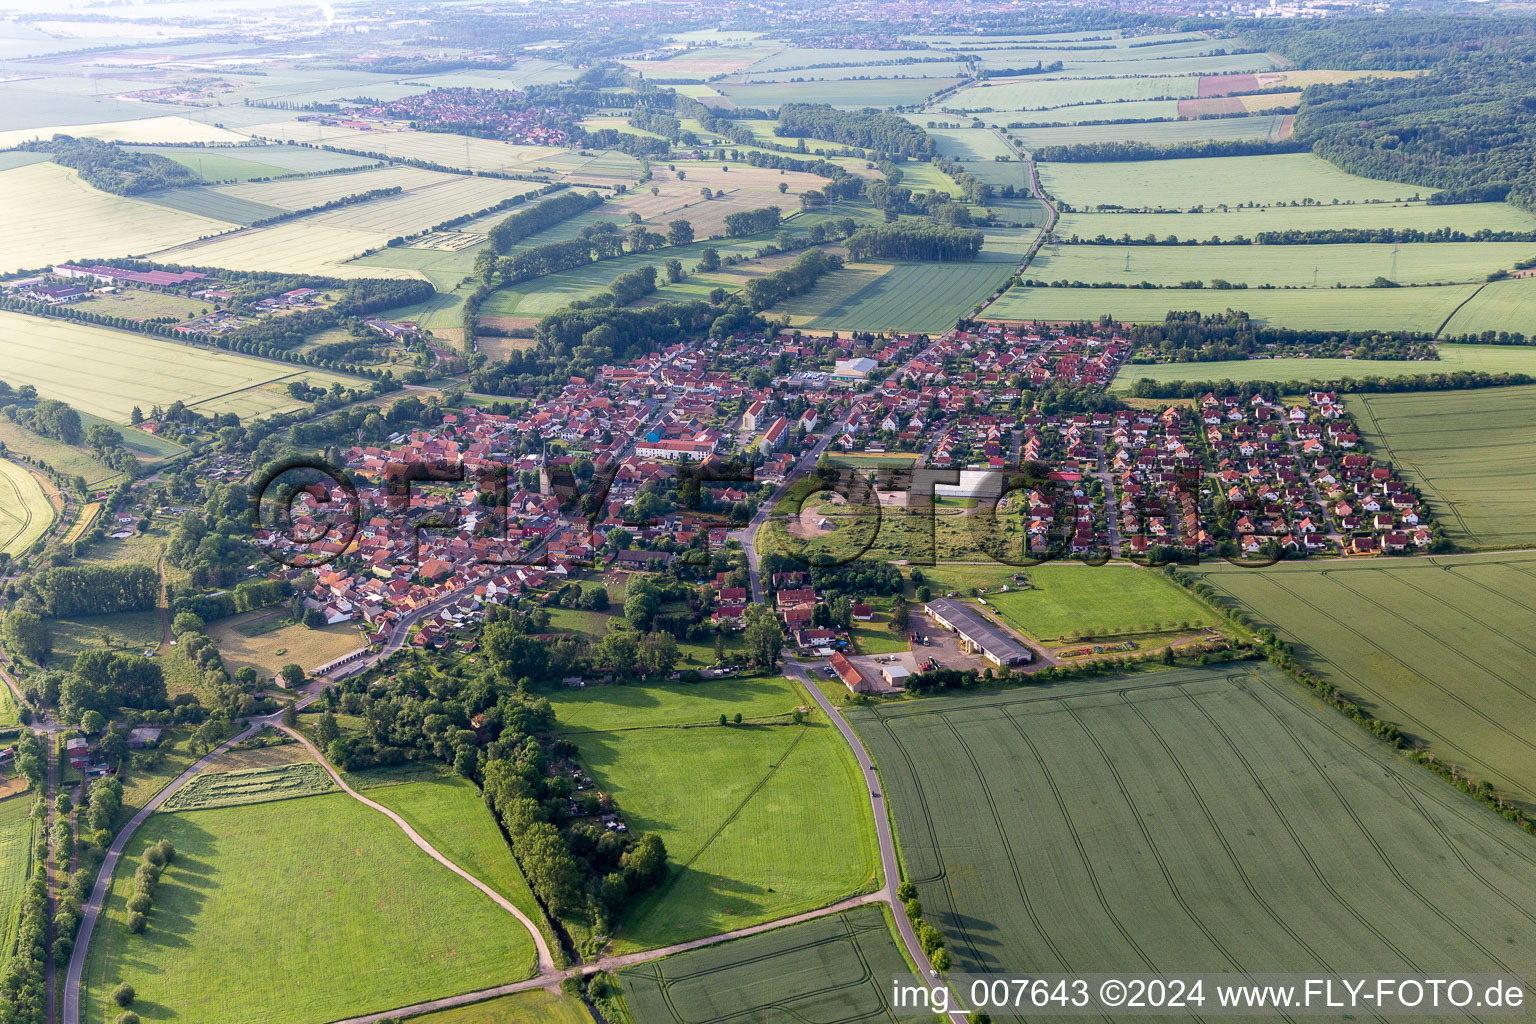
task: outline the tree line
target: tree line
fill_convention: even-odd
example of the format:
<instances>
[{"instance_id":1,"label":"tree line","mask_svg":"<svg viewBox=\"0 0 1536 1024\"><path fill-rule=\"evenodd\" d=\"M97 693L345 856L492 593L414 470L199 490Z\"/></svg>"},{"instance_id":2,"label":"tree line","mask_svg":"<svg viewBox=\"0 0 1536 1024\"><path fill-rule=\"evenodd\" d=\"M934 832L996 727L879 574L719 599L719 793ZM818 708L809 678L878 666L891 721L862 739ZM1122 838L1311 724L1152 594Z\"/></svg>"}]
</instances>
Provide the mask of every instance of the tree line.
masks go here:
<instances>
[{"instance_id":1,"label":"tree line","mask_svg":"<svg viewBox=\"0 0 1536 1024\"><path fill-rule=\"evenodd\" d=\"M507 254L517 242L577 214L600 206L605 201L599 193L571 191L512 214L495 225L487 234L492 249L498 254Z\"/></svg>"},{"instance_id":2,"label":"tree line","mask_svg":"<svg viewBox=\"0 0 1536 1024\"><path fill-rule=\"evenodd\" d=\"M859 261L876 258L939 261L973 260L979 252L984 241L984 234L978 230L955 228L937 224L924 224L912 222L899 222L890 224L859 227L845 242L850 260Z\"/></svg>"},{"instance_id":3,"label":"tree line","mask_svg":"<svg viewBox=\"0 0 1536 1024\"><path fill-rule=\"evenodd\" d=\"M17 147L23 150L49 153L55 162L78 171L83 180L102 191L125 196L134 196L161 189L200 184L201 180L188 168L176 161L159 154L129 150L91 138L77 138L57 133L50 141L32 141Z\"/></svg>"},{"instance_id":4,"label":"tree line","mask_svg":"<svg viewBox=\"0 0 1536 1024\"><path fill-rule=\"evenodd\" d=\"M920 127L897 115L843 111L829 105L794 103L785 103L779 108L775 134L781 137L807 137L874 150L894 156L926 159L934 155L936 148L933 139Z\"/></svg>"}]
</instances>

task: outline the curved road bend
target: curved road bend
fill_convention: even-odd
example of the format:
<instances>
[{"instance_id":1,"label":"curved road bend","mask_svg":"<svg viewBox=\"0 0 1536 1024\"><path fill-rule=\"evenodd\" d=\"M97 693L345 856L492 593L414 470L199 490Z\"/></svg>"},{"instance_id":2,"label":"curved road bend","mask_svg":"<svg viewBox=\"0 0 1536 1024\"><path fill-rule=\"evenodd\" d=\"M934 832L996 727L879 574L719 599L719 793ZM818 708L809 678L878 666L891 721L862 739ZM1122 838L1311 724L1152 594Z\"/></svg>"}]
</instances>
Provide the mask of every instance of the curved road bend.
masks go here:
<instances>
[{"instance_id":1,"label":"curved road bend","mask_svg":"<svg viewBox=\"0 0 1536 1024\"><path fill-rule=\"evenodd\" d=\"M400 815L386 807L363 796L346 784L341 777L310 741L295 729L281 724L279 720L265 719L263 721L291 735L306 748L342 791L364 805L384 815L396 824L417 847L448 869L474 886L520 922L532 936L538 953L538 977L545 985L557 986L554 961L544 937L534 922L508 900L474 875L460 867L441 853L414 830Z\"/></svg>"}]
</instances>

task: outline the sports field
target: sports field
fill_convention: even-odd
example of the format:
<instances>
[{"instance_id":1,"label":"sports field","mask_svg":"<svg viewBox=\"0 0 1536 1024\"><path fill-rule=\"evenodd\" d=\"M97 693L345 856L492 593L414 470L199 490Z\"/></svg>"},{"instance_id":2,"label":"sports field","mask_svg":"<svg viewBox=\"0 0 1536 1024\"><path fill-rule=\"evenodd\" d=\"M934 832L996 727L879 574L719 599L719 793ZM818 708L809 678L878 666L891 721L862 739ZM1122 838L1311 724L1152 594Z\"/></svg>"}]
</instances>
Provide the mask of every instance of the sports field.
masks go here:
<instances>
[{"instance_id":1,"label":"sports field","mask_svg":"<svg viewBox=\"0 0 1536 1024\"><path fill-rule=\"evenodd\" d=\"M1365 443L1379 459L1388 463L1428 500L1432 512L1458 546L1494 548L1536 545L1536 467L1529 455L1536 447L1536 386L1465 391L1347 396L1346 404Z\"/></svg>"},{"instance_id":2,"label":"sports field","mask_svg":"<svg viewBox=\"0 0 1536 1024\"><path fill-rule=\"evenodd\" d=\"M1536 373L1536 350L1521 346L1439 345L1440 359L1436 361L1352 360L1329 358L1308 359L1290 358L1153 365L1124 365L1111 385L1111 390L1127 392L1138 379L1147 378L1159 381L1324 381L1344 378L1375 379L1409 375L1422 376L1461 371Z\"/></svg>"},{"instance_id":3,"label":"sports field","mask_svg":"<svg viewBox=\"0 0 1536 1024\"><path fill-rule=\"evenodd\" d=\"M76 172L50 161L0 170L0 190L14 200L0 208L0 272L39 268L76 258L142 255L157 249L233 229L235 224L173 210L142 200L118 196L95 189L82 180Z\"/></svg>"},{"instance_id":4,"label":"sports field","mask_svg":"<svg viewBox=\"0 0 1536 1024\"><path fill-rule=\"evenodd\" d=\"M1217 619L1209 610L1157 571L1117 564L1096 567L1082 564L1046 564L1025 569L1031 588L987 595L986 600L1005 621L1042 641L1081 637L1105 638L1117 635L1162 632L1182 628L1214 625Z\"/></svg>"},{"instance_id":5,"label":"sports field","mask_svg":"<svg viewBox=\"0 0 1536 1024\"><path fill-rule=\"evenodd\" d=\"M1202 579L1295 645L1302 660L1374 714L1420 740L1444 762L1453 764L1536 807L1536 737L1526 726L1536 714L1536 677L1530 672L1536 616L1532 585L1536 577L1536 553L1490 554L1438 558L1357 562L1333 566L1287 563L1261 571L1244 571L1216 565L1200 569Z\"/></svg>"},{"instance_id":6,"label":"sports field","mask_svg":"<svg viewBox=\"0 0 1536 1024\"><path fill-rule=\"evenodd\" d=\"M53 522L55 511L38 482L28 470L6 458L0 458L0 552L12 555L23 554L40 537L45 534Z\"/></svg>"},{"instance_id":7,"label":"sports field","mask_svg":"<svg viewBox=\"0 0 1536 1024\"><path fill-rule=\"evenodd\" d=\"M620 971L619 980L625 1002L635 1020L647 1024L721 1024L738 1021L833 1021L866 1024L903 1021L932 1021L934 1016L892 1009L889 979L912 973L879 907L869 906L710 948L700 949Z\"/></svg>"},{"instance_id":8,"label":"sports field","mask_svg":"<svg viewBox=\"0 0 1536 1024\"><path fill-rule=\"evenodd\" d=\"M1218 313L1228 309L1243 310L1262 323L1300 329L1374 329L1434 333L1478 285L1457 285L1390 288L1234 290L1165 288L1161 289L1032 288L1014 287L984 312L987 319L1092 320L1107 314L1120 321L1162 321L1170 310Z\"/></svg>"},{"instance_id":9,"label":"sports field","mask_svg":"<svg viewBox=\"0 0 1536 1024\"><path fill-rule=\"evenodd\" d=\"M1452 961L1468 970L1528 973L1536 964L1536 855L1527 836L1416 765L1410 765L1266 664L1250 663L850 709L847 715L868 743L893 807L907 877L916 883L925 918L944 933L957 970L974 972L1413 971Z\"/></svg>"},{"instance_id":10,"label":"sports field","mask_svg":"<svg viewBox=\"0 0 1536 1024\"><path fill-rule=\"evenodd\" d=\"M876 870L869 809L851 753L829 723L814 721L803 724L682 727L661 725L568 733L584 769L618 805L632 835L656 832L665 842L670 863L668 881L628 909L613 941L618 952L652 948L815 909L857 892L871 882ZM698 721L698 711L679 705L673 721Z\"/></svg>"},{"instance_id":11,"label":"sports field","mask_svg":"<svg viewBox=\"0 0 1536 1024\"><path fill-rule=\"evenodd\" d=\"M966 316L1008 278L1012 264L981 261L960 263L897 263L890 271L864 283L857 291L828 303L817 297L823 288L840 286L836 279L848 271L837 271L810 293L783 304L787 312L816 310L817 314L801 325L816 330L894 330L936 333L951 328L959 317Z\"/></svg>"},{"instance_id":12,"label":"sports field","mask_svg":"<svg viewBox=\"0 0 1536 1024\"><path fill-rule=\"evenodd\" d=\"M1380 276L1404 285L1440 283L1483 282L1488 274L1536 254L1536 243L1465 242L1461 243L1289 245L1156 246L1150 245L1049 245L1041 249L1025 274L1038 280L1133 285L1146 281L1159 285L1173 285L1189 281L1211 282L1220 280L1257 287L1266 283L1280 288L1367 286ZM1480 322L1484 318L1466 308L1462 311L1468 322ZM1536 288L1531 288L1532 307L1536 313Z\"/></svg>"},{"instance_id":13,"label":"sports field","mask_svg":"<svg viewBox=\"0 0 1536 1024\"><path fill-rule=\"evenodd\" d=\"M1320 230L1351 228L1382 228L1432 230L1448 228L1470 234L1482 230L1536 231L1536 217L1505 203L1437 205L1418 202L1309 206L1267 206L1252 208L1209 209L1202 213L1063 213L1056 230L1057 237L1070 241L1074 236L1143 239L1150 234L1163 241L1171 234L1178 239L1251 238L1263 231Z\"/></svg>"},{"instance_id":14,"label":"sports field","mask_svg":"<svg viewBox=\"0 0 1536 1024\"><path fill-rule=\"evenodd\" d=\"M302 406L281 389L264 387L276 381L303 380L327 386L332 382L356 383L354 378L234 354L203 349L96 326L0 311L0 363L12 385L33 384L42 396L66 401L79 410L123 425L134 407L168 406L179 400L204 412L235 412L243 417Z\"/></svg>"},{"instance_id":15,"label":"sports field","mask_svg":"<svg viewBox=\"0 0 1536 1024\"><path fill-rule=\"evenodd\" d=\"M1040 164L1041 185L1050 193L1081 211L1104 203L1128 208L1179 209L1248 203L1271 204L1310 201L1327 205L1334 202L1398 201L1435 192L1431 188L1353 176L1308 153L1137 161Z\"/></svg>"},{"instance_id":16,"label":"sports field","mask_svg":"<svg viewBox=\"0 0 1536 1024\"><path fill-rule=\"evenodd\" d=\"M126 848L87 961L81 996L82 1021L99 1024L117 1017L108 994L123 980L133 985L143 1003L170 1017L214 1024L253 1021L298 1024L390 1008L528 977L533 964L533 943L514 918L417 849L391 821L344 795L332 794L244 807L153 815ZM144 933L132 936L125 926L125 900L132 890L132 871L146 845L169 838L179 857L162 877ZM336 970L315 970L323 962L337 965Z\"/></svg>"}]
</instances>

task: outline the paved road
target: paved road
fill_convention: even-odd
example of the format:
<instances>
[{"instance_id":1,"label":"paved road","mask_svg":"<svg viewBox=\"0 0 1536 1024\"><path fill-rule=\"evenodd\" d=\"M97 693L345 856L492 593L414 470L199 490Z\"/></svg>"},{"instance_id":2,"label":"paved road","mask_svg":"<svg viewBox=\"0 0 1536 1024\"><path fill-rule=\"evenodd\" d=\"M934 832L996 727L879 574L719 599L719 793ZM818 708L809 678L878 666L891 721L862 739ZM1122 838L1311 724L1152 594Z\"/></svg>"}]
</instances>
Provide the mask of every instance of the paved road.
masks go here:
<instances>
[{"instance_id":1,"label":"paved road","mask_svg":"<svg viewBox=\"0 0 1536 1024\"><path fill-rule=\"evenodd\" d=\"M204 756L188 768L147 803L118 834L110 845L89 898L82 908L81 922L71 956L65 980L63 1018L64 1024L80 1024L79 999L87 950L117 862L136 830L179 788L237 743L259 732L264 720L250 722L246 729Z\"/></svg>"}]
</instances>

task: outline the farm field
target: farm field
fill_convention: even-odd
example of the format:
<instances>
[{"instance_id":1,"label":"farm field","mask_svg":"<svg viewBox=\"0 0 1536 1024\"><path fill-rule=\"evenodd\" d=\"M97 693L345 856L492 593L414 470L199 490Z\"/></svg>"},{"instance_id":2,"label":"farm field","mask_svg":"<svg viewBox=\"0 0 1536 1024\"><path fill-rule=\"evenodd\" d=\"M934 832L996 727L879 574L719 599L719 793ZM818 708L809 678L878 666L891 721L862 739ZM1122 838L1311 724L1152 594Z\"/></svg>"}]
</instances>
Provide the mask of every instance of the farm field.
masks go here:
<instances>
[{"instance_id":1,"label":"farm field","mask_svg":"<svg viewBox=\"0 0 1536 1024\"><path fill-rule=\"evenodd\" d=\"M1179 116L1179 104L1191 101L1174 99L1145 99L1141 100L1102 100L1094 102L1076 103L1045 109L1016 110L996 109L975 115L989 124L1005 128L1009 123L1032 124L1075 124L1086 122L1128 119L1171 119ZM906 116L920 125L926 125L930 115L926 113Z\"/></svg>"},{"instance_id":2,"label":"farm field","mask_svg":"<svg viewBox=\"0 0 1536 1024\"><path fill-rule=\"evenodd\" d=\"M1378 717L1394 723L1445 763L1452 763L1532 808L1536 802L1536 738L1522 726L1536 709L1536 679L1529 670L1536 613L1530 584L1536 576L1536 553L1491 554L1348 563L1329 567L1289 562L1258 572L1226 571L1221 565L1201 568L1198 578L1292 643L1302 661Z\"/></svg>"},{"instance_id":3,"label":"farm field","mask_svg":"<svg viewBox=\"0 0 1536 1024\"><path fill-rule=\"evenodd\" d=\"M1524 908L1536 893L1536 855L1524 833L1386 747L1267 665L1236 664L854 709L846 713L869 745L894 811L907 877L916 883L925 918L944 933L957 971L1405 971L1449 958L1471 970L1530 971L1536 946L1536 923ZM997 765L1017 765L1000 782Z\"/></svg>"},{"instance_id":4,"label":"farm field","mask_svg":"<svg viewBox=\"0 0 1536 1024\"><path fill-rule=\"evenodd\" d=\"M1387 462L1426 498L1434 515L1457 545L1490 548L1536 545L1536 527L1529 514L1536 503L1536 469L1528 456L1536 445L1536 387L1529 386L1462 392L1349 395L1346 401L1363 441L1379 458Z\"/></svg>"},{"instance_id":5,"label":"farm field","mask_svg":"<svg viewBox=\"0 0 1536 1024\"><path fill-rule=\"evenodd\" d=\"M993 130L979 128L957 128L953 129L931 129L927 131L934 140L939 155L958 161L989 161L997 158L1014 159L1014 153Z\"/></svg>"},{"instance_id":6,"label":"farm field","mask_svg":"<svg viewBox=\"0 0 1536 1024\"><path fill-rule=\"evenodd\" d=\"M543 927L544 917L505 838L475 784L455 775L441 775L370 789L368 797L400 814L419 834L454 863L480 879ZM545 934L552 949L559 946L553 935Z\"/></svg>"},{"instance_id":7,"label":"farm field","mask_svg":"<svg viewBox=\"0 0 1536 1024\"><path fill-rule=\"evenodd\" d=\"M1151 209L1183 209L1253 202L1275 204L1310 200L1314 203L1396 201L1427 196L1437 190L1420 186L1354 176L1309 153L1110 162L1041 163L1041 182L1046 191L1081 210L1104 204Z\"/></svg>"},{"instance_id":8,"label":"farm field","mask_svg":"<svg viewBox=\"0 0 1536 1024\"><path fill-rule=\"evenodd\" d=\"M872 821L852 756L830 724L812 720L803 725L754 725L681 728L667 725L565 734L578 748L578 760L604 793L611 793L633 835L655 832L665 841L671 867L665 884L630 907L613 940L617 952L646 949L775 919L825 905L864 889L876 872ZM680 706L676 719L695 721L694 711Z\"/></svg>"},{"instance_id":9,"label":"farm field","mask_svg":"<svg viewBox=\"0 0 1536 1024\"><path fill-rule=\"evenodd\" d=\"M761 84L740 84L714 83L714 87L736 106L767 109L794 102L823 103L848 110L867 106L884 107L919 103L930 94L956 84L959 78L911 78L874 78L866 80L811 81L805 82L773 82Z\"/></svg>"},{"instance_id":10,"label":"farm field","mask_svg":"<svg viewBox=\"0 0 1536 1024\"><path fill-rule=\"evenodd\" d=\"M1256 114L1245 117L1141 123L1094 125L1068 125L1018 130L1014 132L1026 147L1107 142L1139 142L1154 145L1166 145L1213 140L1282 139L1289 135L1289 115L1273 114Z\"/></svg>"},{"instance_id":11,"label":"farm field","mask_svg":"<svg viewBox=\"0 0 1536 1024\"><path fill-rule=\"evenodd\" d=\"M986 107L1009 112L1008 120L1031 121L1030 113L1049 108L1111 103L1123 100L1174 100L1196 97L1199 80L1193 76L1126 78L1040 78L1030 76L1022 79L998 79L963 90L946 98L940 105L941 110ZM1121 115L1106 113L1102 118L1114 118Z\"/></svg>"},{"instance_id":12,"label":"farm field","mask_svg":"<svg viewBox=\"0 0 1536 1024\"><path fill-rule=\"evenodd\" d=\"M1178 116L1194 118L1216 114L1243 112L1254 113L1289 107L1296 107L1302 94L1295 92L1198 98L1178 101Z\"/></svg>"},{"instance_id":13,"label":"farm field","mask_svg":"<svg viewBox=\"0 0 1536 1024\"><path fill-rule=\"evenodd\" d=\"M301 405L281 390L263 390L262 385L296 378L327 385L336 379L352 384L352 378L224 352L216 352L100 327L0 311L0 361L11 384L33 384L43 397L56 398L117 424L127 423L132 407L168 406L178 400L203 411L236 412L243 416L294 408Z\"/></svg>"},{"instance_id":14,"label":"farm field","mask_svg":"<svg viewBox=\"0 0 1536 1024\"><path fill-rule=\"evenodd\" d=\"M1124 634L1161 632L1189 625L1196 627L1216 625L1216 616L1157 571L1116 564L1097 567L1078 564L1046 564L1025 569L1032 588L986 595L987 603L1009 624L1042 641L1080 637L1102 638Z\"/></svg>"},{"instance_id":15,"label":"farm field","mask_svg":"<svg viewBox=\"0 0 1536 1024\"><path fill-rule=\"evenodd\" d=\"M1511 267L1518 261L1536 254L1536 242L1468 242L1391 244L1166 246L1085 244L1044 246L1026 272L1038 280L1102 283L1174 285L1186 281L1226 281L1254 286L1269 284L1279 288L1303 288L1345 286L1366 286L1380 276L1404 285L1483 281L1490 272ZM1241 308L1244 296L1223 296L1232 305ZM1463 308L1469 322L1484 322L1484 318ZM1532 310L1536 313L1536 289L1530 289Z\"/></svg>"},{"instance_id":16,"label":"farm field","mask_svg":"<svg viewBox=\"0 0 1536 1024\"><path fill-rule=\"evenodd\" d=\"M416 159L469 171L513 171L530 174L553 157L568 152L562 148L539 146L521 146L494 140L442 133L410 131L388 132L361 132L346 128L288 120L257 124L243 129L253 138L327 145L346 150L403 159Z\"/></svg>"},{"instance_id":17,"label":"farm field","mask_svg":"<svg viewBox=\"0 0 1536 1024\"><path fill-rule=\"evenodd\" d=\"M474 1004L409 1018L413 1024L589 1024L591 1016L576 998L563 995L554 995L543 989L536 989L497 998Z\"/></svg>"},{"instance_id":18,"label":"farm field","mask_svg":"<svg viewBox=\"0 0 1536 1024\"><path fill-rule=\"evenodd\" d=\"M505 199L534 191L528 182L453 175L402 168L411 175L428 175L432 178L402 194L387 196L221 237L156 252L156 259L242 269L280 269L298 273L319 273L343 276L400 276L383 267L360 262L342 266L368 251L384 247L391 238L423 230L450 218L482 209ZM371 176L390 174L393 170L215 187L219 189L244 190L237 195L261 195L293 201L294 189L307 183L350 180L363 191L376 187L390 187L390 179ZM283 213L281 208L253 205L246 199L208 189L205 193L201 200L247 220Z\"/></svg>"},{"instance_id":19,"label":"farm field","mask_svg":"<svg viewBox=\"0 0 1536 1024\"><path fill-rule=\"evenodd\" d=\"M0 171L0 187L7 195L28 197L26 204L9 203L0 214L0 273L39 267L76 258L138 255L233 229L230 223L170 210L142 200L118 196L97 190L81 179L75 171L51 162L29 164Z\"/></svg>"},{"instance_id":20,"label":"farm field","mask_svg":"<svg viewBox=\"0 0 1536 1024\"><path fill-rule=\"evenodd\" d=\"M936 333L947 329L993 293L1007 278L1012 266L994 262L981 261L961 263L897 263L850 294L828 303L820 297L825 287L839 288L842 270L811 292L783 304L783 311L818 312L799 326L815 330L895 330Z\"/></svg>"},{"instance_id":21,"label":"farm field","mask_svg":"<svg viewBox=\"0 0 1536 1024\"><path fill-rule=\"evenodd\" d=\"M398 165L344 173L162 190L151 197L156 203L217 219L241 223L316 206L349 196L377 189L396 187L409 190L456 180L458 176Z\"/></svg>"},{"instance_id":22,"label":"farm field","mask_svg":"<svg viewBox=\"0 0 1536 1024\"><path fill-rule=\"evenodd\" d=\"M561 730L569 733L655 727L661 725L714 724L722 713L732 716L739 712L748 720L783 718L805 701L795 685L783 677L728 677L696 683L589 687L549 695L557 712Z\"/></svg>"},{"instance_id":23,"label":"farm field","mask_svg":"<svg viewBox=\"0 0 1536 1024\"><path fill-rule=\"evenodd\" d=\"M164 812L194 811L253 804L318 795L337 789L328 773L317 763L310 761L223 772L206 772L196 776L170 796L161 808Z\"/></svg>"},{"instance_id":24,"label":"farm field","mask_svg":"<svg viewBox=\"0 0 1536 1024\"><path fill-rule=\"evenodd\" d=\"M55 511L38 482L28 470L7 458L0 458L0 552L12 555L24 554L37 539L45 535L54 520Z\"/></svg>"},{"instance_id":25,"label":"farm field","mask_svg":"<svg viewBox=\"0 0 1536 1024\"><path fill-rule=\"evenodd\" d=\"M93 137L106 142L149 143L231 143L243 141L242 137L234 132L182 116L168 115L98 123L14 129L0 132L0 148L8 148L36 139L47 140L59 132L79 138Z\"/></svg>"},{"instance_id":26,"label":"farm field","mask_svg":"<svg viewBox=\"0 0 1536 1024\"><path fill-rule=\"evenodd\" d=\"M239 180L283 174L308 173L372 166L375 162L366 158L297 146L247 145L191 148L179 147L129 146L135 150L158 153L183 164L208 181Z\"/></svg>"},{"instance_id":27,"label":"farm field","mask_svg":"<svg viewBox=\"0 0 1536 1024\"><path fill-rule=\"evenodd\" d=\"M357 626L351 623L339 623L315 629L295 624L261 632L261 625L283 616L282 608L269 608L246 613L221 620L209 626L208 634L218 645L226 667L231 674L248 665L268 680L285 664L294 662L309 671L364 645Z\"/></svg>"},{"instance_id":28,"label":"farm field","mask_svg":"<svg viewBox=\"0 0 1536 1024\"><path fill-rule=\"evenodd\" d=\"M1363 70L1308 69L1279 71L1253 75L1218 75L1201 78L1199 94L1203 97L1219 96L1252 91L1281 85L1299 88L1314 84L1335 83L1369 77L1381 78L1414 77L1425 73L1417 70Z\"/></svg>"},{"instance_id":29,"label":"farm field","mask_svg":"<svg viewBox=\"0 0 1536 1024\"><path fill-rule=\"evenodd\" d=\"M13 921L28 877L32 843L35 827L30 817L32 798L25 794L17 794L0 801L0 939L8 949L14 946Z\"/></svg>"},{"instance_id":30,"label":"farm field","mask_svg":"<svg viewBox=\"0 0 1536 1024\"><path fill-rule=\"evenodd\" d=\"M1234 290L1166 288L1162 289L1028 288L1018 286L1004 293L984 314L987 319L1091 320L1107 314L1120 321L1162 321L1169 310L1196 310L1213 313L1240 308L1262 323L1300 329L1372 329L1436 333L1458 305L1474 293L1478 285L1458 285L1393 288ZM1367 372L1388 374L1386 365Z\"/></svg>"},{"instance_id":31,"label":"farm field","mask_svg":"<svg viewBox=\"0 0 1536 1024\"><path fill-rule=\"evenodd\" d=\"M1536 352L1524 347L1441 344L1439 361L1353 360L1328 358L1310 359L1291 358L1154 365L1128 365L1123 367L1110 386L1113 391L1128 391L1140 377L1161 381L1323 381L1344 378L1388 378L1407 375L1422 376L1461 371L1536 373Z\"/></svg>"},{"instance_id":32,"label":"farm field","mask_svg":"<svg viewBox=\"0 0 1536 1024\"><path fill-rule=\"evenodd\" d=\"M1181 239L1252 237L1262 231L1394 228L1432 231L1445 228L1471 233L1486 229L1492 231L1536 231L1536 217L1504 202L1431 206L1422 202L1408 203L1361 203L1333 206L1233 208L1226 211L1211 210L1201 213L1063 213L1055 232L1061 239L1105 237L1142 239L1151 234L1162 240L1171 235Z\"/></svg>"},{"instance_id":33,"label":"farm field","mask_svg":"<svg viewBox=\"0 0 1536 1024\"><path fill-rule=\"evenodd\" d=\"M135 986L140 1000L168 1015L214 1024L260 1020L277 1024L298 1024L381 1010L527 977L533 962L533 943L514 918L417 849L392 822L341 793L243 807L153 815L132 839L113 883L82 982L82 1021L98 1024L117 1016L108 994L123 980ZM129 935L124 920L132 868L147 845L163 838L175 844L177 860L161 879L145 932ZM315 973L315 962L335 956L348 970ZM293 941L295 921L304 921L304 942Z\"/></svg>"},{"instance_id":34,"label":"farm field","mask_svg":"<svg viewBox=\"0 0 1536 1024\"><path fill-rule=\"evenodd\" d=\"M934 1016L891 1007L889 978L912 972L880 908L869 906L713 947L696 950L619 971L619 981L627 1007L636 1020L651 1024L718 1024L745 1019L765 1021L839 1021L866 1024L931 1021Z\"/></svg>"},{"instance_id":35,"label":"farm field","mask_svg":"<svg viewBox=\"0 0 1536 1024\"><path fill-rule=\"evenodd\" d=\"M1530 337L1536 334L1536 279L1525 277L1488 283L1454 314L1443 332L1449 336L1493 330L1498 331L1517 331Z\"/></svg>"}]
</instances>

